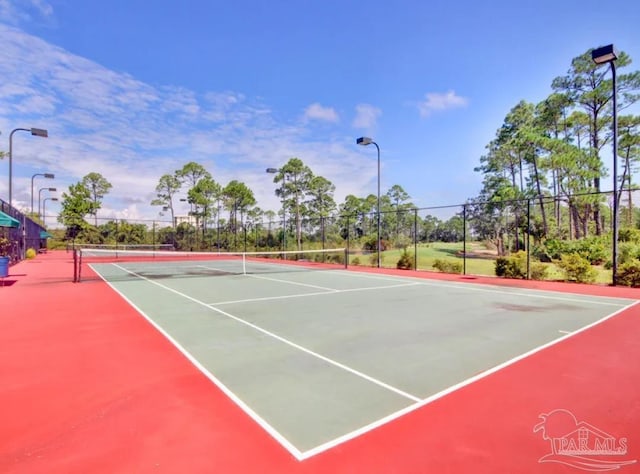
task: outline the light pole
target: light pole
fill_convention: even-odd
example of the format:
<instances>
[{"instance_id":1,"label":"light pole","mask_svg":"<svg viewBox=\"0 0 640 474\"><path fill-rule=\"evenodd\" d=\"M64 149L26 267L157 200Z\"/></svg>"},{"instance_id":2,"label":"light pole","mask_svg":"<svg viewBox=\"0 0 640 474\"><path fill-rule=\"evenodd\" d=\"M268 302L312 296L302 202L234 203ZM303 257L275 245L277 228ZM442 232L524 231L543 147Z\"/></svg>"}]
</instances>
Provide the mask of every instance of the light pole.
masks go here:
<instances>
[{"instance_id":1,"label":"light pole","mask_svg":"<svg viewBox=\"0 0 640 474\"><path fill-rule=\"evenodd\" d=\"M612 102L613 110L612 114L613 170L613 211L612 228L613 232L612 257L612 283L615 287L617 283L618 251L618 225L619 203L617 187L617 109L617 99L616 72L615 61L618 57L613 44L612 44L592 50L592 59L596 65L606 64L610 65L612 76L612 91L613 89Z\"/></svg>"},{"instance_id":2,"label":"light pole","mask_svg":"<svg viewBox=\"0 0 640 474\"><path fill-rule=\"evenodd\" d=\"M34 195L33 186L34 182L34 178L38 176L42 176L47 179L54 179L55 175L51 173L37 173L31 176L31 215L33 218L34 206L33 201Z\"/></svg>"},{"instance_id":3,"label":"light pole","mask_svg":"<svg viewBox=\"0 0 640 474\"><path fill-rule=\"evenodd\" d=\"M359 137L356 142L359 145L366 146L372 144L376 146L377 152L377 265L379 269L381 266L381 227L380 204L380 149L377 143L368 137Z\"/></svg>"},{"instance_id":4,"label":"light pole","mask_svg":"<svg viewBox=\"0 0 640 474\"><path fill-rule=\"evenodd\" d=\"M40 188L38 194L38 217L42 220L43 215L42 217L40 210L41 208L40 204L41 200L41 192L45 190L49 191L50 192L56 192L57 190L57 188L48 188L44 187L46 188ZM45 212L41 213L44 214L44 213Z\"/></svg>"},{"instance_id":5,"label":"light pole","mask_svg":"<svg viewBox=\"0 0 640 474\"><path fill-rule=\"evenodd\" d=\"M58 198L54 197L48 197L50 198L45 198L42 203L42 217L43 227L46 227L46 213L45 208L46 202L47 200L54 201L58 201Z\"/></svg>"},{"instance_id":6,"label":"light pole","mask_svg":"<svg viewBox=\"0 0 640 474\"><path fill-rule=\"evenodd\" d=\"M12 207L12 155L13 157L12 148L12 144L13 134L18 131L25 131L29 132L34 136L44 137L48 137L48 132L46 129L30 128L17 128L12 130L9 137L9 203Z\"/></svg>"},{"instance_id":7,"label":"light pole","mask_svg":"<svg viewBox=\"0 0 640 474\"><path fill-rule=\"evenodd\" d=\"M282 239L283 251L286 251L286 219L285 194L286 176L284 172L280 169L274 168L266 168L266 172L270 174L274 174L282 171L283 180L282 191L282 200L283 222L283 235Z\"/></svg>"}]
</instances>

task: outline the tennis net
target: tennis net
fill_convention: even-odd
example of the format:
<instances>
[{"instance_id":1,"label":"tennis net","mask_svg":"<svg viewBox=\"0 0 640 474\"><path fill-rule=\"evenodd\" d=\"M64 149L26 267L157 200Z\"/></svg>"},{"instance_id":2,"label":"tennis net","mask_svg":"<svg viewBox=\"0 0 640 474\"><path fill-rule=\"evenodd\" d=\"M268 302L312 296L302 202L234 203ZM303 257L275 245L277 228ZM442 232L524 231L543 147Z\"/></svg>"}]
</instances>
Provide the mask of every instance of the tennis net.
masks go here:
<instances>
[{"instance_id":1,"label":"tennis net","mask_svg":"<svg viewBox=\"0 0 640 474\"><path fill-rule=\"evenodd\" d=\"M74 282L101 279L110 281L119 280L128 280L141 278L156 279L275 273L343 269L347 267L346 249L304 250L300 251L242 252L188 252L153 250L130 250L95 248L81 248L74 251Z\"/></svg>"}]
</instances>

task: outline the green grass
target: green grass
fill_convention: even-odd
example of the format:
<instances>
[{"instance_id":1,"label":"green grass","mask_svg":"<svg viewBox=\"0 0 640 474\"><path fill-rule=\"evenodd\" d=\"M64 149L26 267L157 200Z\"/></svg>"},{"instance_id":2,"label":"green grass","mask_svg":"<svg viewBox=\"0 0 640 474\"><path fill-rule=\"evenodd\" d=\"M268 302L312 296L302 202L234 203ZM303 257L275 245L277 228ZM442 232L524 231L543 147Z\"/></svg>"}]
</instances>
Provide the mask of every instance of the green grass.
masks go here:
<instances>
[{"instance_id":1,"label":"green grass","mask_svg":"<svg viewBox=\"0 0 640 474\"><path fill-rule=\"evenodd\" d=\"M454 243L435 242L426 244L419 244L417 248L418 258L418 270L438 271L432 267L435 259L459 261L462 265L463 261L462 254L463 246L462 242ZM467 242L466 274L495 276L495 261L496 255L488 251L482 243L476 242ZM350 252L350 265L357 258L361 266L377 266L377 253ZM395 268L398 261L403 251L402 249L394 249L381 252L382 267ZM596 284L607 284L611 282L611 271L597 266ZM547 280L564 280L564 273L555 265L550 262L547 276ZM406 249L413 255L414 249L413 245Z\"/></svg>"}]
</instances>

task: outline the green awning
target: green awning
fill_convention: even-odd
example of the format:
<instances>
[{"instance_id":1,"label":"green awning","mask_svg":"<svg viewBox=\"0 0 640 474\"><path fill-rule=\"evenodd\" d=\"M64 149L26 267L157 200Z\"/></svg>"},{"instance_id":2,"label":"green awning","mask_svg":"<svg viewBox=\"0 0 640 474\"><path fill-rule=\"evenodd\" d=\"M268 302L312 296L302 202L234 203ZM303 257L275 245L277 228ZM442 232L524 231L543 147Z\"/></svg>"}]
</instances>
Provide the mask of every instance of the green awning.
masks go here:
<instances>
[{"instance_id":1,"label":"green awning","mask_svg":"<svg viewBox=\"0 0 640 474\"><path fill-rule=\"evenodd\" d=\"M40 239L44 239L51 238L54 236L46 231L42 230L41 232L40 230Z\"/></svg>"},{"instance_id":2,"label":"green awning","mask_svg":"<svg viewBox=\"0 0 640 474\"><path fill-rule=\"evenodd\" d=\"M20 227L20 222L16 219L1 211L0 212L0 227L11 227L16 228Z\"/></svg>"}]
</instances>

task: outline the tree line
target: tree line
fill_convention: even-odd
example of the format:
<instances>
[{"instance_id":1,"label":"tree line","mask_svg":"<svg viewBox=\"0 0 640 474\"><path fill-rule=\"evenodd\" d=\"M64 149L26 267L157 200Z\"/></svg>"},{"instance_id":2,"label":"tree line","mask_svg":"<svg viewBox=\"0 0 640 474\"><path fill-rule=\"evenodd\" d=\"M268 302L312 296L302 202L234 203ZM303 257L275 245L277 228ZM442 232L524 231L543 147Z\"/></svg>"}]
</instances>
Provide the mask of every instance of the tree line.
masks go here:
<instances>
[{"instance_id":1,"label":"tree line","mask_svg":"<svg viewBox=\"0 0 640 474\"><path fill-rule=\"evenodd\" d=\"M607 66L594 64L591 57L591 49L574 58L567 73L552 80L551 85L552 93L538 104L521 100L508 113L475 170L483 174L482 188L479 195L469 201L469 211L475 222L475 231L478 236L494 240L499 247L504 247L503 235L508 232L515 234L514 241L517 248L528 201L535 202L538 209L539 238L579 239L591 235L603 235L605 222L606 196L602 194L601 180L609 175L601 157L611 145L612 137L613 97L612 77ZM614 197L620 205L624 190L626 198L628 224L632 226L632 177L640 159L640 116L621 113L640 99L640 70L617 75L619 139L616 154L623 171L618 178L618 195ZM624 52L619 52L616 69L628 68L632 59ZM516 216L510 224L499 216L507 210Z\"/></svg>"},{"instance_id":2,"label":"tree line","mask_svg":"<svg viewBox=\"0 0 640 474\"><path fill-rule=\"evenodd\" d=\"M534 225L536 238L580 239L591 234L600 235L606 231L606 198L601 192L601 181L608 175L601 157L611 143L612 101L612 83L608 68L594 64L589 50L572 60L567 73L551 80L551 94L537 104L522 100L509 111L475 170L483 175L481 193L467 201L462 212L446 221L427 215L423 217L410 213L415 207L408 193L396 183L381 196L382 237L396 247L404 247L408 238L418 241L442 240L453 241L463 239L463 214L474 238L494 241L501 254L506 252L505 239L510 235L517 251L525 231L527 206L534 202L537 209ZM283 223L279 240L284 241L284 234L291 234L296 248L300 249L310 220L322 221L321 232L334 233L334 239L363 238L365 247L375 247L377 240L372 238L377 209L377 196L370 194L364 198L349 194L339 206L334 199L335 185L328 179L315 173L300 158L292 158L280 168L272 170L275 193L283 205L277 212L260 208L251 189L238 179L222 185L200 164L192 162L160 177L151 204L169 213L174 233L192 227L205 238L208 229L223 228L233 235L259 225L266 220L270 224L278 220ZM626 199L628 219L632 218L632 178L640 159L640 116L622 113L640 99L640 71L618 73L618 97L619 137L617 155L623 170L619 177L620 193L614 199ZM58 220L67 227L67 238L90 237L98 226L97 215L103 199L113 186L98 173L90 173L62 195L62 210ZM178 221L175 211L179 196L185 194L194 224ZM620 71L631 65L631 57L621 51L615 64ZM93 227L84 218L88 216L95 218ZM330 221L333 227L326 229L323 224ZM514 219L504 219L506 214L513 215Z\"/></svg>"}]
</instances>

